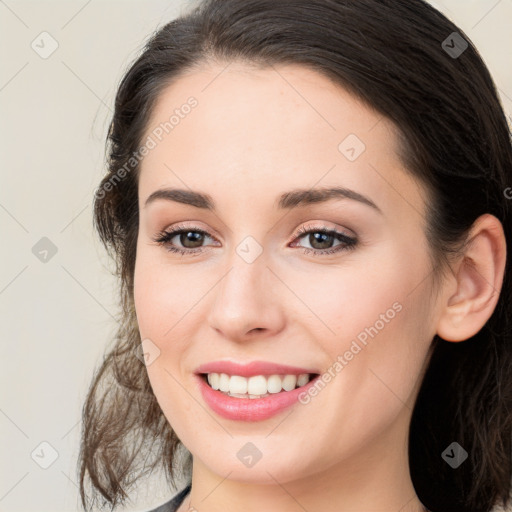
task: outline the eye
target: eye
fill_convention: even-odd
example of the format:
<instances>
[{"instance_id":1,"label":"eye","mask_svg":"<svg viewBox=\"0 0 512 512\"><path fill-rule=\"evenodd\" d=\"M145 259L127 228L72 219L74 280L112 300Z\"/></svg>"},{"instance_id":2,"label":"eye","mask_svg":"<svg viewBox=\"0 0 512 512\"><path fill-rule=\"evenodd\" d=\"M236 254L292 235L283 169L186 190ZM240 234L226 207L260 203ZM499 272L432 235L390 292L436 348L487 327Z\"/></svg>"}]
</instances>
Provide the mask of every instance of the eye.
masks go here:
<instances>
[{"instance_id":1,"label":"eye","mask_svg":"<svg viewBox=\"0 0 512 512\"><path fill-rule=\"evenodd\" d=\"M312 253L314 255L331 254L347 250L354 250L358 242L356 238L350 237L343 233L325 226L315 227L306 226L299 229L295 238L302 239L306 238L306 240L310 245L310 247L305 247L301 246L306 254ZM333 246L332 245L336 240L340 242L340 244Z\"/></svg>"},{"instance_id":2,"label":"eye","mask_svg":"<svg viewBox=\"0 0 512 512\"><path fill-rule=\"evenodd\" d=\"M200 245L204 242L205 238L212 238L206 231L194 226L186 227L182 225L178 225L175 229L167 231L165 230L157 234L153 240L160 245L164 246L167 250L184 255L185 254L197 254L203 251L205 249ZM171 242L175 237L184 248L177 247Z\"/></svg>"},{"instance_id":3,"label":"eye","mask_svg":"<svg viewBox=\"0 0 512 512\"><path fill-rule=\"evenodd\" d=\"M300 246L303 250L305 254L311 253L315 255L330 254L354 249L358 243L357 239L349 236L336 230L330 229L325 226L317 227L306 226L299 229L295 235L295 239L302 239L308 236L307 240L311 247L306 247ZM153 240L158 244L164 246L168 251L185 255L185 254L194 255L200 253L206 248L202 245L206 238L214 239L208 233L200 228L194 226L186 227L180 224L175 229L159 232ZM175 237L182 247L177 246L172 242ZM332 246L335 241L339 241L339 244Z\"/></svg>"}]
</instances>

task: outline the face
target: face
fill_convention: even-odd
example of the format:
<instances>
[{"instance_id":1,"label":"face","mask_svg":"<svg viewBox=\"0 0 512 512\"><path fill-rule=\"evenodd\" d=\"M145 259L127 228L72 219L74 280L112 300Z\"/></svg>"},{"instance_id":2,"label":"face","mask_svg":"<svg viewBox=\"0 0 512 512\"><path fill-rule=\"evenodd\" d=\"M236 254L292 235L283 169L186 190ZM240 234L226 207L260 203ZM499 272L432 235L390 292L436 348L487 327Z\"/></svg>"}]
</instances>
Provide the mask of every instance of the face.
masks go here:
<instances>
[{"instance_id":1,"label":"face","mask_svg":"<svg viewBox=\"0 0 512 512\"><path fill-rule=\"evenodd\" d=\"M427 199L422 188L399 161L396 135L390 122L322 75L300 66L257 69L233 62L227 67L212 64L183 76L161 93L143 139L152 146L141 163L139 186L140 220L135 273L135 306L141 336L150 354L147 369L152 388L165 416L195 460L213 473L246 482L273 483L302 479L350 461L376 460L392 444L405 446L410 415L432 338L437 313L432 298L432 274L424 223ZM248 385L255 394L262 375L278 384L290 383L290 391L272 392L265 398L232 397L209 387L197 373L207 373L202 366L214 362L246 364L256 361L293 367L210 367L210 373L257 377L252 379L229 379L233 390L240 392ZM197 198L191 201L171 189L207 195L211 208ZM345 189L346 194L313 195L319 190ZM319 375L306 385L297 375L303 373ZM246 455L262 457L251 466ZM278 381L272 375L296 375ZM175 113L172 127L163 124Z\"/></svg>"}]
</instances>

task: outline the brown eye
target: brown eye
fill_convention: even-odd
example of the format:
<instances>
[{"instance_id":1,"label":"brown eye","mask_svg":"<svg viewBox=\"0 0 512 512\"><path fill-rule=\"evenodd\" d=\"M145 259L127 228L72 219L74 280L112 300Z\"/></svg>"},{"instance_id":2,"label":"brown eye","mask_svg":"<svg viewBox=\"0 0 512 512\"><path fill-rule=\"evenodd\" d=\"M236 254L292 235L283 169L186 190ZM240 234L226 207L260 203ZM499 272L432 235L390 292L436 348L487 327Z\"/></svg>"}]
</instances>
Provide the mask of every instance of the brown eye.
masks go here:
<instances>
[{"instance_id":1,"label":"brown eye","mask_svg":"<svg viewBox=\"0 0 512 512\"><path fill-rule=\"evenodd\" d=\"M309 227L305 228L303 227L297 232L297 239L300 240L305 239L311 247L305 247L299 244L298 246L303 248L305 253L307 254L311 253L320 255L325 254L330 254L346 250L350 250L355 248L358 242L356 238L350 237L342 233L324 226L319 228ZM340 243L336 245L332 245L335 241L339 241Z\"/></svg>"},{"instance_id":2,"label":"brown eye","mask_svg":"<svg viewBox=\"0 0 512 512\"><path fill-rule=\"evenodd\" d=\"M192 249L195 248L200 247L203 242L204 238L204 234L199 232L193 231L188 231L186 232L182 232L178 235L174 235L173 239L175 236L179 236L179 240L183 247Z\"/></svg>"},{"instance_id":3,"label":"brown eye","mask_svg":"<svg viewBox=\"0 0 512 512\"><path fill-rule=\"evenodd\" d=\"M206 238L213 239L208 233L201 229L196 227L186 227L181 225L173 229L167 231L165 230L157 234L154 241L163 246L169 251L179 253L183 255L187 254L196 254L204 250L205 248L203 244Z\"/></svg>"},{"instance_id":4,"label":"brown eye","mask_svg":"<svg viewBox=\"0 0 512 512\"><path fill-rule=\"evenodd\" d=\"M312 247L312 248L317 249L327 249L331 247L331 245L335 240L334 236L324 233L319 232L309 233L308 241Z\"/></svg>"}]
</instances>

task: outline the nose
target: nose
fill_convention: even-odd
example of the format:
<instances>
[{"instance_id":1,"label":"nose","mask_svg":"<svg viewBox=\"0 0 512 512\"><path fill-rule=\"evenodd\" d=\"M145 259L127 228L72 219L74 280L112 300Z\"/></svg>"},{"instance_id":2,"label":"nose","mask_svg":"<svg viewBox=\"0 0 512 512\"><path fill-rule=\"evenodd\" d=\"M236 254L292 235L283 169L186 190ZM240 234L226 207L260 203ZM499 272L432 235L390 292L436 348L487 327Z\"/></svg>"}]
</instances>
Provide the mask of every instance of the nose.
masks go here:
<instances>
[{"instance_id":1,"label":"nose","mask_svg":"<svg viewBox=\"0 0 512 512\"><path fill-rule=\"evenodd\" d=\"M268 267L265 259L261 256L249 264L235 254L231 266L211 292L214 296L214 301L209 313L208 320L210 327L216 330L218 334L232 341L247 341L259 333L258 339L278 334L284 328L285 322L284 308L280 296L276 291L282 284Z\"/></svg>"}]
</instances>

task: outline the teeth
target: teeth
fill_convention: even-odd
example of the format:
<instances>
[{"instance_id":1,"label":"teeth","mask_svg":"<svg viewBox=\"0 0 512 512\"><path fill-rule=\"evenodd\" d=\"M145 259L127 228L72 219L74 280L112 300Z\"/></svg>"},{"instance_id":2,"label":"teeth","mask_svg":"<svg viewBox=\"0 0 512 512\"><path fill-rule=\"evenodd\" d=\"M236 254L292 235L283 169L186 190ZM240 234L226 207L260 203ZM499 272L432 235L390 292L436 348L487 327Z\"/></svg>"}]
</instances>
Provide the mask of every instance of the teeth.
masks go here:
<instances>
[{"instance_id":1,"label":"teeth","mask_svg":"<svg viewBox=\"0 0 512 512\"><path fill-rule=\"evenodd\" d=\"M243 398L258 398L283 391L289 391L307 384L310 380L310 374L290 375L273 375L267 376L259 375L246 378L241 376L235 375L230 376L224 373L208 373L207 378L208 382L214 390L219 390L232 396Z\"/></svg>"},{"instance_id":2,"label":"teeth","mask_svg":"<svg viewBox=\"0 0 512 512\"><path fill-rule=\"evenodd\" d=\"M248 391L248 384L247 379L235 375L230 377L229 382L229 392L232 394L246 394ZM250 392L253 394L257 394L259 393Z\"/></svg>"},{"instance_id":3,"label":"teeth","mask_svg":"<svg viewBox=\"0 0 512 512\"><path fill-rule=\"evenodd\" d=\"M219 390L224 392L228 392L229 390L230 377L226 374L220 374L219 383Z\"/></svg>"},{"instance_id":4,"label":"teeth","mask_svg":"<svg viewBox=\"0 0 512 512\"><path fill-rule=\"evenodd\" d=\"M308 383L310 379L309 374L301 374L298 376L297 383L297 387L299 387L303 386Z\"/></svg>"},{"instance_id":5,"label":"teeth","mask_svg":"<svg viewBox=\"0 0 512 512\"><path fill-rule=\"evenodd\" d=\"M284 390L287 391L291 391L291 390L295 389L297 381L297 376L295 375L286 375L283 380L282 385Z\"/></svg>"},{"instance_id":6,"label":"teeth","mask_svg":"<svg viewBox=\"0 0 512 512\"><path fill-rule=\"evenodd\" d=\"M282 389L282 379L278 376L280 375L272 375L267 378L267 389L269 393L279 393Z\"/></svg>"},{"instance_id":7,"label":"teeth","mask_svg":"<svg viewBox=\"0 0 512 512\"><path fill-rule=\"evenodd\" d=\"M231 383L233 378L239 378L244 379L247 383L247 389L249 394L256 395L262 395L268 392L267 384L267 380L264 376L260 375L258 376L253 376L248 379L244 378L245 377L232 376L230 382L230 392L233 392L231 388Z\"/></svg>"}]
</instances>

